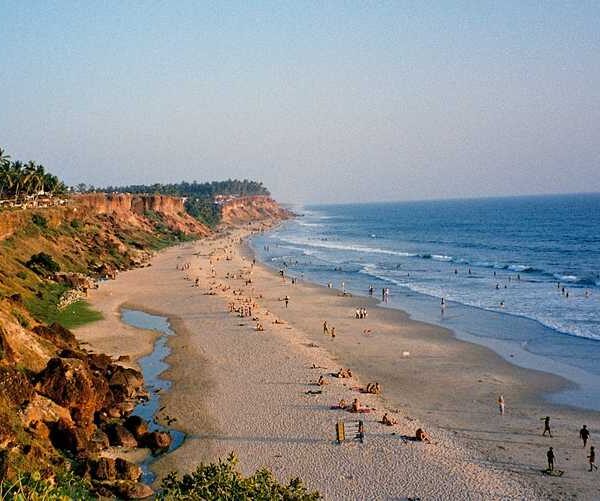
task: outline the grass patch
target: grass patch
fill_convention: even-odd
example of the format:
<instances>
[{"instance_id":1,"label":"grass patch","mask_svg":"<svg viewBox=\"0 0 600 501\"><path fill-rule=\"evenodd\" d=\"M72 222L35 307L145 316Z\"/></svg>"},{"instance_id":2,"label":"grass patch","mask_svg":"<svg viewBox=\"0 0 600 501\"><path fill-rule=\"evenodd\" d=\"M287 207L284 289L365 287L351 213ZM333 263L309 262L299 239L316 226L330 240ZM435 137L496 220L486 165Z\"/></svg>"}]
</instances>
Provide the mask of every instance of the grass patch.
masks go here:
<instances>
[{"instance_id":1,"label":"grass patch","mask_svg":"<svg viewBox=\"0 0 600 501\"><path fill-rule=\"evenodd\" d=\"M58 313L57 322L64 327L68 329L72 329L88 323L94 322L103 319L102 313L93 309L86 301L77 301Z\"/></svg>"},{"instance_id":2,"label":"grass patch","mask_svg":"<svg viewBox=\"0 0 600 501\"><path fill-rule=\"evenodd\" d=\"M59 314L57 306L62 295L68 290L67 286L55 283L46 283L40 287L34 296L25 300L25 306L34 318L39 321L49 324L56 322Z\"/></svg>"},{"instance_id":3,"label":"grass patch","mask_svg":"<svg viewBox=\"0 0 600 501\"><path fill-rule=\"evenodd\" d=\"M63 310L59 310L57 306L61 297L69 288L65 285L54 283L47 283L31 298L25 301L25 305L28 310L35 319L46 324L58 323L64 327L70 329L92 322L97 321L103 318L101 313L91 308L87 302L83 301L78 301L70 305Z\"/></svg>"}]
</instances>

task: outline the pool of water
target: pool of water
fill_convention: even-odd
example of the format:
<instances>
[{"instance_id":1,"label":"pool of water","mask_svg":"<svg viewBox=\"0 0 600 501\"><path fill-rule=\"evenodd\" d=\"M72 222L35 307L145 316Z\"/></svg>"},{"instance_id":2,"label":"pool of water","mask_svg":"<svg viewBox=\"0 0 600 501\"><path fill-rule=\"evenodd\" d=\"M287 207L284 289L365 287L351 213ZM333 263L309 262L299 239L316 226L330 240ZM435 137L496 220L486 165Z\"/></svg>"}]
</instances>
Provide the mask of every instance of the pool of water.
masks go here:
<instances>
[{"instance_id":1,"label":"pool of water","mask_svg":"<svg viewBox=\"0 0 600 501\"><path fill-rule=\"evenodd\" d=\"M160 396L171 388L171 382L160 376L170 366L164 361L171 351L167 343L169 337L175 334L172 329L167 318L162 316L152 315L141 311L129 309L122 309L121 314L122 321L131 326L143 329L156 331L161 334L155 343L152 353L139 359L138 363L143 373L145 385L149 395L149 400L138 404L132 414L139 416L148 422L150 431L166 431L172 436L172 442L168 450L148 456L141 465L143 471L142 482L149 484L155 481L156 476L150 469L151 464L161 455L170 453L182 445L185 439L185 433L165 426L156 420L161 408Z\"/></svg>"}]
</instances>

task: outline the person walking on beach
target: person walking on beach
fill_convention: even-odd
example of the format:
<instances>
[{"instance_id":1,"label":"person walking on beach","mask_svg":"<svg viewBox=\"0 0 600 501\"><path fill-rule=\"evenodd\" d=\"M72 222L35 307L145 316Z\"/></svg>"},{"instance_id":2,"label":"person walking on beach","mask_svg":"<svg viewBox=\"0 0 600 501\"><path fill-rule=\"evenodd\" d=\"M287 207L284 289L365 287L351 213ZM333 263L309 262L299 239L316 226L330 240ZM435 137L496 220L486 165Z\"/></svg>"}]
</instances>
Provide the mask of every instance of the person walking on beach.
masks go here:
<instances>
[{"instance_id":1,"label":"person walking on beach","mask_svg":"<svg viewBox=\"0 0 600 501\"><path fill-rule=\"evenodd\" d=\"M598 466L595 465L595 450L594 446L591 446L590 449L590 453L588 457L590 465L590 472L594 470L592 469L598 470Z\"/></svg>"},{"instance_id":2,"label":"person walking on beach","mask_svg":"<svg viewBox=\"0 0 600 501\"><path fill-rule=\"evenodd\" d=\"M553 472L554 470L554 461L555 457L554 452L552 447L551 446L547 452L548 471Z\"/></svg>"},{"instance_id":3,"label":"person walking on beach","mask_svg":"<svg viewBox=\"0 0 600 501\"><path fill-rule=\"evenodd\" d=\"M544 421L544 427L543 436L545 436L547 432L551 438L553 437L551 432L550 425L550 417L548 416L544 417L546 418L541 418L539 419Z\"/></svg>"},{"instance_id":4,"label":"person walking on beach","mask_svg":"<svg viewBox=\"0 0 600 501\"><path fill-rule=\"evenodd\" d=\"M369 296L372 296L374 291L374 289L372 285L370 285L369 288Z\"/></svg>"},{"instance_id":5,"label":"person walking on beach","mask_svg":"<svg viewBox=\"0 0 600 501\"><path fill-rule=\"evenodd\" d=\"M334 338L336 337L335 331L335 327L333 325L331 328L331 337Z\"/></svg>"},{"instance_id":6,"label":"person walking on beach","mask_svg":"<svg viewBox=\"0 0 600 501\"><path fill-rule=\"evenodd\" d=\"M503 417L505 410L505 403L503 395L499 395L497 403L498 401L499 411L500 413Z\"/></svg>"},{"instance_id":7,"label":"person walking on beach","mask_svg":"<svg viewBox=\"0 0 600 501\"><path fill-rule=\"evenodd\" d=\"M582 438L583 444L583 448L585 448L588 440L590 436L590 433L586 425L583 425L582 428L579 433L581 440Z\"/></svg>"},{"instance_id":8,"label":"person walking on beach","mask_svg":"<svg viewBox=\"0 0 600 501\"><path fill-rule=\"evenodd\" d=\"M289 299L290 299L288 295L286 295L284 299L285 303L286 310L288 307Z\"/></svg>"}]
</instances>

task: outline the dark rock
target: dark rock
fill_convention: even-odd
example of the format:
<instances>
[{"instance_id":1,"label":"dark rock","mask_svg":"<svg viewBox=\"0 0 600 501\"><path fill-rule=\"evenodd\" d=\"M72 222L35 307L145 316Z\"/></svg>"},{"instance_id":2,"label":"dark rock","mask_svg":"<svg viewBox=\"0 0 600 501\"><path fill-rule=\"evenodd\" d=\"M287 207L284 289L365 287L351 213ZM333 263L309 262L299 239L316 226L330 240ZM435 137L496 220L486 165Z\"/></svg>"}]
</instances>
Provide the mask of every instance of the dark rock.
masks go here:
<instances>
[{"instance_id":1,"label":"dark rock","mask_svg":"<svg viewBox=\"0 0 600 501\"><path fill-rule=\"evenodd\" d=\"M20 407L27 403L33 396L35 392L33 387L26 376L21 372L12 367L0 367L0 394L12 404Z\"/></svg>"},{"instance_id":2,"label":"dark rock","mask_svg":"<svg viewBox=\"0 0 600 501\"><path fill-rule=\"evenodd\" d=\"M116 394L118 393L125 397L122 400L135 397L137 393L143 386L143 375L137 370L131 368L127 368L114 364L108 368L109 375L109 384L116 400Z\"/></svg>"},{"instance_id":3,"label":"dark rock","mask_svg":"<svg viewBox=\"0 0 600 501\"><path fill-rule=\"evenodd\" d=\"M117 491L116 492L118 496L124 499L144 499L149 497L154 494L153 490L147 485L137 482L120 482L117 487Z\"/></svg>"},{"instance_id":4,"label":"dark rock","mask_svg":"<svg viewBox=\"0 0 600 501\"><path fill-rule=\"evenodd\" d=\"M93 423L95 412L101 409L112 396L105 379L94 375L87 364L82 360L71 358L67 359L59 358L52 358L48 363L45 369L38 375L36 387L39 393L49 398L58 404L70 410L75 420L82 425Z\"/></svg>"},{"instance_id":5,"label":"dark rock","mask_svg":"<svg viewBox=\"0 0 600 501\"><path fill-rule=\"evenodd\" d=\"M92 435L90 441L90 447L94 447L95 451L99 451L107 449L110 445L110 441L108 435L101 430L97 428Z\"/></svg>"},{"instance_id":6,"label":"dark rock","mask_svg":"<svg viewBox=\"0 0 600 501\"><path fill-rule=\"evenodd\" d=\"M103 457L98 458L89 462L90 466L90 473L93 478L99 480L115 480L117 477L117 465L115 459L111 458Z\"/></svg>"},{"instance_id":7,"label":"dark rock","mask_svg":"<svg viewBox=\"0 0 600 501\"><path fill-rule=\"evenodd\" d=\"M133 434L126 428L120 424L112 424L105 428L110 441L110 444L116 446L120 446L128 448L134 448L138 446L138 444Z\"/></svg>"},{"instance_id":8,"label":"dark rock","mask_svg":"<svg viewBox=\"0 0 600 501\"><path fill-rule=\"evenodd\" d=\"M134 481L138 481L142 475L142 469L136 464L126 460L122 458L116 458L116 464L117 478L124 480Z\"/></svg>"},{"instance_id":9,"label":"dark rock","mask_svg":"<svg viewBox=\"0 0 600 501\"><path fill-rule=\"evenodd\" d=\"M149 486L137 482L120 480L111 482L105 481L99 482L97 481L93 483L96 493L105 497L112 497L111 494L121 499L145 499L155 494Z\"/></svg>"},{"instance_id":10,"label":"dark rock","mask_svg":"<svg viewBox=\"0 0 600 501\"><path fill-rule=\"evenodd\" d=\"M125 420L124 425L134 436L138 440L142 439L143 436L148 433L148 424L144 419L139 416L131 415Z\"/></svg>"},{"instance_id":11,"label":"dark rock","mask_svg":"<svg viewBox=\"0 0 600 501\"><path fill-rule=\"evenodd\" d=\"M61 418L55 423L50 423L50 441L57 449L67 450L75 453L86 449L88 445L88 437L85 431L72 425L63 419Z\"/></svg>"},{"instance_id":12,"label":"dark rock","mask_svg":"<svg viewBox=\"0 0 600 501\"><path fill-rule=\"evenodd\" d=\"M108 370L112 363L112 359L109 355L92 353L87 355L89 365L92 369L100 371L104 373Z\"/></svg>"},{"instance_id":13,"label":"dark rock","mask_svg":"<svg viewBox=\"0 0 600 501\"><path fill-rule=\"evenodd\" d=\"M142 438L141 442L143 446L150 448L154 452L156 451L168 449L171 444L172 440L171 435L167 432L159 432L155 431L155 432L146 433Z\"/></svg>"}]
</instances>

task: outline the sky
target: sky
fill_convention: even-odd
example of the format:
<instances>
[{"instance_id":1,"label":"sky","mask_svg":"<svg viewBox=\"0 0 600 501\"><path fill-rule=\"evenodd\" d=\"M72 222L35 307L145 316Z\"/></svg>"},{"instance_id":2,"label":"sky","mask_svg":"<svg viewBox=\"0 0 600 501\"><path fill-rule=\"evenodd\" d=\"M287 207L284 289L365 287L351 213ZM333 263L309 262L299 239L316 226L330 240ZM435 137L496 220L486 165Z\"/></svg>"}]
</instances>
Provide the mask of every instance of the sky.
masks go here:
<instances>
[{"instance_id":1,"label":"sky","mask_svg":"<svg viewBox=\"0 0 600 501\"><path fill-rule=\"evenodd\" d=\"M279 1L81 1L0 0L0 144L16 159L38 161L71 185L83 182L97 186L235 178L262 180L279 201L294 203L333 203L600 191L600 1L513 1Z\"/></svg>"}]
</instances>

